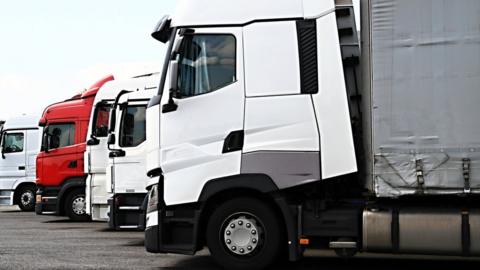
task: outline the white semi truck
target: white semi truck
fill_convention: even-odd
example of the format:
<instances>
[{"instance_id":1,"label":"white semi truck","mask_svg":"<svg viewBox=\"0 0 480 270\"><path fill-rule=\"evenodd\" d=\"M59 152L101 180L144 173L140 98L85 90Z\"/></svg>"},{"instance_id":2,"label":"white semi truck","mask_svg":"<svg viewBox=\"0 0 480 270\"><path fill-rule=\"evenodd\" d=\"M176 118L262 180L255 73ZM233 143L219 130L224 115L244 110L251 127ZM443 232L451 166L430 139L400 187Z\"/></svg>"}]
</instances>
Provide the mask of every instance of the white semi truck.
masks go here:
<instances>
[{"instance_id":1,"label":"white semi truck","mask_svg":"<svg viewBox=\"0 0 480 270\"><path fill-rule=\"evenodd\" d=\"M480 133L479 110L480 92L480 1L449 1L362 0L361 28L362 38L358 37L352 4L349 0L269 0L247 1L205 0L179 0L174 16L162 19L152 36L169 45L157 96L152 98L147 109L148 169L150 177L145 238L146 249L150 252L192 254L206 246L218 263L228 269L260 269L274 263L280 254L287 254L291 261L299 260L306 248L331 249L343 256L350 256L358 252L370 252L480 256L480 173Z\"/></svg>"},{"instance_id":2,"label":"white semi truck","mask_svg":"<svg viewBox=\"0 0 480 270\"><path fill-rule=\"evenodd\" d=\"M107 170L107 186L111 188L111 192L112 196L109 200L109 211L110 215L109 224L110 228L118 230L126 229L133 230L144 230L145 210L142 206L144 203L147 193L146 187L149 180L146 169L146 149L147 145L146 130L146 110L149 99L158 92L158 76L154 76L153 78L149 78L148 82L145 86L146 91L128 92L124 92L118 96L112 110L112 115L116 116L110 121L110 133L108 138L109 156L109 160Z\"/></svg>"},{"instance_id":3,"label":"white semi truck","mask_svg":"<svg viewBox=\"0 0 480 270\"><path fill-rule=\"evenodd\" d=\"M38 126L39 118L31 116L21 116L8 119L3 126L1 132L1 147L0 170L0 205L18 205L22 211L33 211L35 207L35 199L36 187L35 182L36 164L35 159L40 149L40 135Z\"/></svg>"},{"instance_id":4,"label":"white semi truck","mask_svg":"<svg viewBox=\"0 0 480 270\"><path fill-rule=\"evenodd\" d=\"M116 196L112 179L112 170L118 170L127 165L119 163L115 165L109 162L110 145L108 143L108 135L114 131L115 125L110 129L110 122L111 112L120 113L124 112L118 109L119 104L119 99L125 96L136 95L146 96L143 98L147 100L153 95L152 93L158 86L158 74L152 73L128 79L111 81L101 88L96 97L90 122L91 124L88 131L87 138L87 149L85 153L85 171L88 175L87 179L86 192L87 212L95 221L110 221L111 229L119 229L127 226L121 222L113 223L112 225L113 220L119 220L118 214L122 214L122 212L115 211L109 207L109 200ZM135 174L116 174L116 180L121 181L128 188L129 183L135 190L140 180L146 178L145 169L141 173ZM129 208L125 213L139 212ZM144 183L142 192L146 194L145 185ZM118 127L125 127L121 123ZM115 227L113 224L119 224Z\"/></svg>"}]
</instances>

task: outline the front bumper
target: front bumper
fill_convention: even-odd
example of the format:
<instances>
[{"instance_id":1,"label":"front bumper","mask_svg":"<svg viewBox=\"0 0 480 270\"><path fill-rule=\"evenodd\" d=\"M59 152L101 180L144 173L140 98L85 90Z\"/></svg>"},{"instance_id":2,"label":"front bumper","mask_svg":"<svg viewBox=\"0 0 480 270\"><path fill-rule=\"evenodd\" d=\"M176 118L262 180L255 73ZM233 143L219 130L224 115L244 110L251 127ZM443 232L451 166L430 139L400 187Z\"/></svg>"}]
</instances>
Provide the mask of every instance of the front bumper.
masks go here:
<instances>
[{"instance_id":1,"label":"front bumper","mask_svg":"<svg viewBox=\"0 0 480 270\"><path fill-rule=\"evenodd\" d=\"M58 215L58 200L59 188L53 187L38 187L36 198L36 203L35 210L36 214L41 215Z\"/></svg>"}]
</instances>

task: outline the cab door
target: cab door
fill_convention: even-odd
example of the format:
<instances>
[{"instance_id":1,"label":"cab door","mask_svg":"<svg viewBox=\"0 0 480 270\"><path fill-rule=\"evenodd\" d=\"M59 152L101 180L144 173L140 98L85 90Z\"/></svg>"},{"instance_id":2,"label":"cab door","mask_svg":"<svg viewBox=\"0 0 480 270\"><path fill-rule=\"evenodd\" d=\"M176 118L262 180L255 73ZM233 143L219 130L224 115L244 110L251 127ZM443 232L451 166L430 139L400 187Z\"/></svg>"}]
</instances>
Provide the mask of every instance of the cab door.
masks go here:
<instances>
[{"instance_id":1,"label":"cab door","mask_svg":"<svg viewBox=\"0 0 480 270\"><path fill-rule=\"evenodd\" d=\"M9 131L5 131L2 136L1 146L0 169L0 189L12 189L15 182L18 178L26 176L26 151L25 147L26 135L24 130L13 130Z\"/></svg>"},{"instance_id":2,"label":"cab door","mask_svg":"<svg viewBox=\"0 0 480 270\"><path fill-rule=\"evenodd\" d=\"M80 141L80 133L77 132L81 124L79 121L75 122L67 122L60 121L56 122L50 122L44 131L44 141L48 139L48 144L44 144L48 151L39 156L42 160L43 166L42 170L43 178L48 178L49 185L56 186L61 185L66 178L78 176L83 176L83 162L81 162L83 157L83 151L81 151L80 146L75 142Z\"/></svg>"},{"instance_id":3,"label":"cab door","mask_svg":"<svg viewBox=\"0 0 480 270\"><path fill-rule=\"evenodd\" d=\"M164 106L162 112L160 134L160 149L161 166L164 176L165 201L167 205L196 202L205 183L210 180L240 173L241 152L243 144L244 106L245 101L242 51L243 45L241 28L224 27L212 29L206 28L181 30L176 38L176 43L173 47L178 48L172 57L170 68L170 81L177 85L165 86L163 98L169 98L168 88L174 88L178 90L172 97L176 106L173 110ZM178 69L174 68L177 62Z\"/></svg>"},{"instance_id":4,"label":"cab door","mask_svg":"<svg viewBox=\"0 0 480 270\"><path fill-rule=\"evenodd\" d=\"M108 163L107 139L109 122L111 107L111 101L100 101L95 107L91 122L89 132L91 135L87 140L87 144L84 158L85 166L84 172L87 173L86 188L86 194L87 213L91 215L93 211L91 207L92 204L106 204L107 201L110 195L107 191L106 182L106 170Z\"/></svg>"},{"instance_id":5,"label":"cab door","mask_svg":"<svg viewBox=\"0 0 480 270\"><path fill-rule=\"evenodd\" d=\"M119 136L114 146L119 150L113 150L111 159L113 170L112 185L114 193L139 193L146 192L146 183L148 179L146 171L146 122L145 118L146 114L147 99L142 101L129 101L127 106L122 106L120 113L120 119L115 133Z\"/></svg>"}]
</instances>

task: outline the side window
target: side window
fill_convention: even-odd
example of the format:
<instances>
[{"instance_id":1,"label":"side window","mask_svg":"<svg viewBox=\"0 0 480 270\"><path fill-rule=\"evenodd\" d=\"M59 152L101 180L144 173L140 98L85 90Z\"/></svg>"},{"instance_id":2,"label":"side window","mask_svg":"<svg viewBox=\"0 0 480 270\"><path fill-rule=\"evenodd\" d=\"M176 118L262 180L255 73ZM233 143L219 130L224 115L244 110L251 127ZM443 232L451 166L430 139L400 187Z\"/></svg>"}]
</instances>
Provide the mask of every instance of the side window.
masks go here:
<instances>
[{"instance_id":1,"label":"side window","mask_svg":"<svg viewBox=\"0 0 480 270\"><path fill-rule=\"evenodd\" d=\"M123 112L120 128L120 132L119 145L122 147L134 147L139 145L146 140L146 106L128 106Z\"/></svg>"},{"instance_id":2,"label":"side window","mask_svg":"<svg viewBox=\"0 0 480 270\"><path fill-rule=\"evenodd\" d=\"M75 129L75 124L53 124L49 125L47 130L48 134L49 149L53 149L65 147L69 146L74 145Z\"/></svg>"},{"instance_id":3,"label":"side window","mask_svg":"<svg viewBox=\"0 0 480 270\"><path fill-rule=\"evenodd\" d=\"M93 117L94 123L92 134L96 137L107 137L108 133L109 118L110 114L111 106L107 105L101 105L96 107L95 112L94 119Z\"/></svg>"},{"instance_id":4,"label":"side window","mask_svg":"<svg viewBox=\"0 0 480 270\"><path fill-rule=\"evenodd\" d=\"M182 97L189 97L204 94L221 88L236 81L236 41L234 35L220 34L216 35L204 34L198 34L196 35L189 35L184 38L179 54L178 88Z\"/></svg>"},{"instance_id":5,"label":"side window","mask_svg":"<svg viewBox=\"0 0 480 270\"><path fill-rule=\"evenodd\" d=\"M23 152L24 146L24 134L22 133L6 133L4 136L3 149L4 154L8 153L14 153Z\"/></svg>"}]
</instances>

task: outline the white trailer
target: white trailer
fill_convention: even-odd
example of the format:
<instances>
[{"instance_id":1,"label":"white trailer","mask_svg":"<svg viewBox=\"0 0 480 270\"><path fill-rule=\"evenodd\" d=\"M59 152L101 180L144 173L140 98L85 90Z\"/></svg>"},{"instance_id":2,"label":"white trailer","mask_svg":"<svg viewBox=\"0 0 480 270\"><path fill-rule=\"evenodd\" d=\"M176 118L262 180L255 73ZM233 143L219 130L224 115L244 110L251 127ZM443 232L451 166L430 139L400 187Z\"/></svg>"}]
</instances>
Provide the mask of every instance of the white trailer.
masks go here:
<instances>
[{"instance_id":1,"label":"white trailer","mask_svg":"<svg viewBox=\"0 0 480 270\"><path fill-rule=\"evenodd\" d=\"M130 79L118 80L112 81L108 83L98 92L95 100L89 128L87 136L87 149L85 153L85 172L88 174L87 179L86 192L87 212L95 221L109 221L111 212L109 208L109 201L112 197L114 191L111 184L110 173L111 167L109 164L109 146L107 140L109 133L109 125L112 108L116 106L117 99L132 92L138 93L149 92L153 89L157 89L158 79L158 75L154 73L134 77Z\"/></svg>"},{"instance_id":2,"label":"white trailer","mask_svg":"<svg viewBox=\"0 0 480 270\"><path fill-rule=\"evenodd\" d=\"M35 207L35 199L36 187L35 183L36 165L36 156L40 149L40 142L41 138L38 126L39 118L31 116L21 116L8 119L3 126L1 132L1 147L0 170L0 205L17 205L24 211L33 211Z\"/></svg>"},{"instance_id":3,"label":"white trailer","mask_svg":"<svg viewBox=\"0 0 480 270\"><path fill-rule=\"evenodd\" d=\"M113 107L112 113L116 115L115 119L111 121L108 143L110 152L107 170L107 179L108 185L111 189L112 196L109 200L109 210L110 216L109 223L110 228L118 230L126 229L135 230L144 230L145 210L142 206L145 200L147 192L146 187L149 179L146 168L146 149L147 145L146 130L146 109L149 101L158 91L158 83L159 77L157 76L149 80L149 84L145 88L150 90L126 93L119 95L116 102Z\"/></svg>"},{"instance_id":4,"label":"white trailer","mask_svg":"<svg viewBox=\"0 0 480 270\"><path fill-rule=\"evenodd\" d=\"M147 167L152 179L149 184L145 246L149 252L193 254L206 245L217 262L228 269L260 269L272 264L280 254L287 254L291 261L299 260L306 248L332 249L342 256L350 256L358 252L370 252L480 256L480 173L479 101L480 97L480 1L362 0L361 40L358 36L351 0L263 0L257 1L179 0L175 16L163 18L151 36L169 45L158 93L150 102L147 112L147 132L148 142Z\"/></svg>"}]
</instances>

